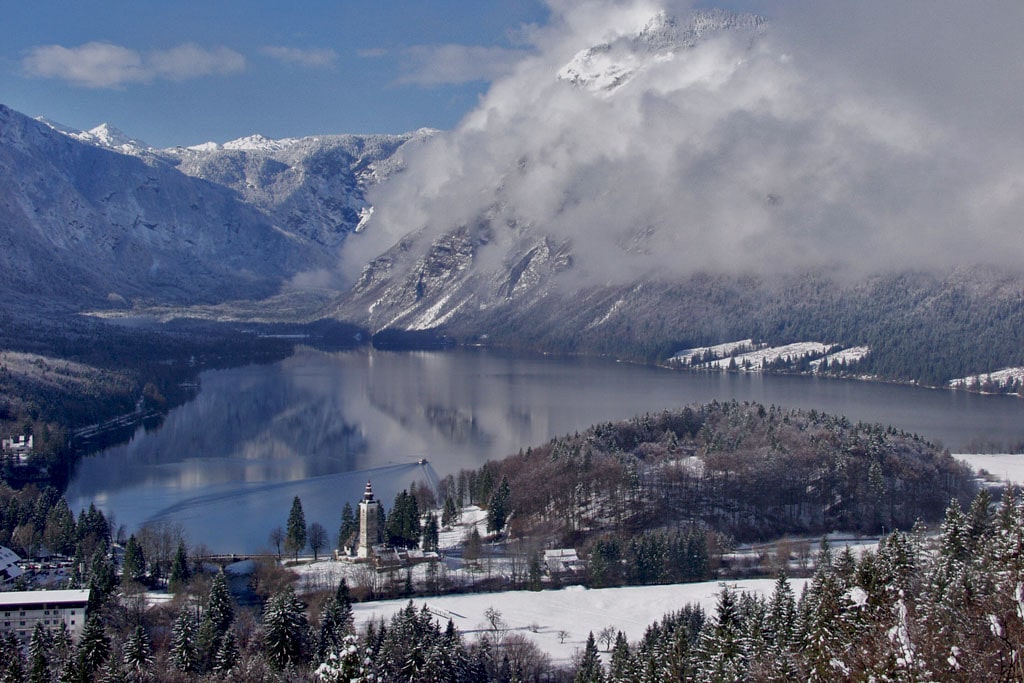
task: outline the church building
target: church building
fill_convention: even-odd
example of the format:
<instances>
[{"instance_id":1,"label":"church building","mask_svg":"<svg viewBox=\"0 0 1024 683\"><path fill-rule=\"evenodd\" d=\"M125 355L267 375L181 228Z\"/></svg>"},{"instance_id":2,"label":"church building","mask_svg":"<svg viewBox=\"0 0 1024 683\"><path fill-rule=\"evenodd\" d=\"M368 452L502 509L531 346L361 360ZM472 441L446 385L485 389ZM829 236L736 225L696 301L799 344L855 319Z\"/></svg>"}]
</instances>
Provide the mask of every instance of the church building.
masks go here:
<instances>
[{"instance_id":1,"label":"church building","mask_svg":"<svg viewBox=\"0 0 1024 683\"><path fill-rule=\"evenodd\" d=\"M366 482L363 498L359 504L359 535L357 553L358 558L370 558L373 553L373 547L379 543L379 515L380 505L379 501L375 500L370 481Z\"/></svg>"}]
</instances>

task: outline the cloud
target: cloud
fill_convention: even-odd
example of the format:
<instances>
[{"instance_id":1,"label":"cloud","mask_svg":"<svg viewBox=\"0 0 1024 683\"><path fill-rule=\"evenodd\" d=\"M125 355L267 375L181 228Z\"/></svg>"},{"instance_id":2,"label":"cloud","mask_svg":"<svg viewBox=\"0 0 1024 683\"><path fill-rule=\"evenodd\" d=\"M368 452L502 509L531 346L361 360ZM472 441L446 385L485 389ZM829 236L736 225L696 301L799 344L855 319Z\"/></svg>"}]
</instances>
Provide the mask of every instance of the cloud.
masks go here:
<instances>
[{"instance_id":1,"label":"cloud","mask_svg":"<svg viewBox=\"0 0 1024 683\"><path fill-rule=\"evenodd\" d=\"M314 68L333 67L338 59L338 53L332 49L308 49L280 46L268 46L262 49L263 53L280 61L305 67Z\"/></svg>"},{"instance_id":2,"label":"cloud","mask_svg":"<svg viewBox=\"0 0 1024 683\"><path fill-rule=\"evenodd\" d=\"M411 84L429 87L440 85L459 84L477 81L490 81L508 74L516 62L520 61L526 53L520 50L499 47L471 46L455 44L414 46L404 50L404 72L398 79L399 84Z\"/></svg>"},{"instance_id":3,"label":"cloud","mask_svg":"<svg viewBox=\"0 0 1024 683\"><path fill-rule=\"evenodd\" d=\"M787 271L804 268L836 268L859 272L993 262L1019 266L1024 260L1019 218L1024 215L1024 165L1017 151L1024 145L1024 44L1016 34L1024 22L1024 4L1007 2L985 13L957 2L912 0L896 5L870 0L825 8L814 2L772 2L768 26L758 27L726 14L713 14L691 23L686 5L649 0L553 2L551 22L531 32L530 43L456 129L436 137L406 156L406 171L373 191L374 219L361 236L348 242L350 274L369 258L417 230L422 244L457 226L490 224L486 248L498 251L540 234L572 244L575 273L603 281L708 271ZM717 32L709 16L735 26ZM678 17L675 27L658 18Z\"/></svg>"},{"instance_id":4,"label":"cloud","mask_svg":"<svg viewBox=\"0 0 1024 683\"><path fill-rule=\"evenodd\" d=\"M70 48L58 45L37 46L28 51L22 62L23 71L29 76L64 80L74 85L91 88L118 88L137 83L150 83L158 79L180 81L211 75L227 75L245 70L245 56L223 46L207 49L191 43L181 45L165 50L154 50L143 53L126 47L100 42L92 42Z\"/></svg>"}]
</instances>

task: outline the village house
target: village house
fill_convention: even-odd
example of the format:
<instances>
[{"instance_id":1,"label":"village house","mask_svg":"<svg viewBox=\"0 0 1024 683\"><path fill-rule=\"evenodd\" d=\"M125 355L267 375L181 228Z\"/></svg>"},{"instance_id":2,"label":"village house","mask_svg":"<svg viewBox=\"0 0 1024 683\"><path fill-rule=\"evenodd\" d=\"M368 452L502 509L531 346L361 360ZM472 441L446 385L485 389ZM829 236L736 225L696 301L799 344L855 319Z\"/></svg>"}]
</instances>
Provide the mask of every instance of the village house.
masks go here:
<instances>
[{"instance_id":1,"label":"village house","mask_svg":"<svg viewBox=\"0 0 1024 683\"><path fill-rule=\"evenodd\" d=\"M6 457L16 458L21 462L25 462L32 453L34 448L34 436L32 434L15 436L0 440L0 454Z\"/></svg>"}]
</instances>

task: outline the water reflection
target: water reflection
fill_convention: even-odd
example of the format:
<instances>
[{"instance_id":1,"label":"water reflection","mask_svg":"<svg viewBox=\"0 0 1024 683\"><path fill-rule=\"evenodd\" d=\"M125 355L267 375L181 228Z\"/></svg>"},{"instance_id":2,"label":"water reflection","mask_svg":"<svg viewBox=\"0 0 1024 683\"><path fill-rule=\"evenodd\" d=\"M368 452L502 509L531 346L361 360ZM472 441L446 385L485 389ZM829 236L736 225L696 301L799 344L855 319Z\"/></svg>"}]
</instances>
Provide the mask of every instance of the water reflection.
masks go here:
<instances>
[{"instance_id":1,"label":"water reflection","mask_svg":"<svg viewBox=\"0 0 1024 683\"><path fill-rule=\"evenodd\" d=\"M266 546L269 529L285 522L293 495L301 496L308 522L319 521L333 533L345 501L356 502L368 477L385 503L413 481L426 479L418 460L425 457L441 477L593 424L700 401L735 399L824 410L864 421L892 424L959 449L978 436L1004 442L1024 439L1024 402L1014 398L978 396L900 386L799 377L765 377L758 375L686 374L592 359L523 358L480 350L410 353L363 350L335 353L302 350L280 363L205 372L197 399L173 411L157 432L138 431L131 442L84 460L66 495L75 510L93 500L131 530L149 519L169 518L183 522L192 540L226 552L245 552Z\"/></svg>"}]
</instances>

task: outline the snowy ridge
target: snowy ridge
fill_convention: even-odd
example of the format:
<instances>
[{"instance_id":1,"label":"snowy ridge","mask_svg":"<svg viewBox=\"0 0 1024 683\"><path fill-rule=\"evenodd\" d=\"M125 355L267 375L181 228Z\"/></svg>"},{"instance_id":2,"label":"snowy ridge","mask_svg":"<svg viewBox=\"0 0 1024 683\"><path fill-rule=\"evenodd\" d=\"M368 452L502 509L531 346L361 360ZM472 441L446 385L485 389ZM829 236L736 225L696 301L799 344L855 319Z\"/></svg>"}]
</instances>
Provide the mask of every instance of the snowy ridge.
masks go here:
<instances>
[{"instance_id":1,"label":"snowy ridge","mask_svg":"<svg viewBox=\"0 0 1024 683\"><path fill-rule=\"evenodd\" d=\"M619 36L614 40L580 50L557 74L558 78L594 93L610 94L628 82L651 63L675 59L677 51L694 47L708 35L721 31L748 31L753 37L764 30L765 19L751 14L738 14L722 10L696 11L683 26L664 11L657 12L636 34Z\"/></svg>"},{"instance_id":2,"label":"snowy ridge","mask_svg":"<svg viewBox=\"0 0 1024 683\"><path fill-rule=\"evenodd\" d=\"M298 142L300 138L271 139L259 134L255 134L224 143L221 148L226 150L247 151L259 151L274 152L284 150ZM316 137L311 139L315 141Z\"/></svg>"},{"instance_id":3,"label":"snowy ridge","mask_svg":"<svg viewBox=\"0 0 1024 683\"><path fill-rule=\"evenodd\" d=\"M119 129L107 123L103 123L87 131L81 131L58 123L42 117L37 116L35 120L67 136L82 142L128 155L139 155L153 150L148 144L143 141L128 135Z\"/></svg>"}]
</instances>

